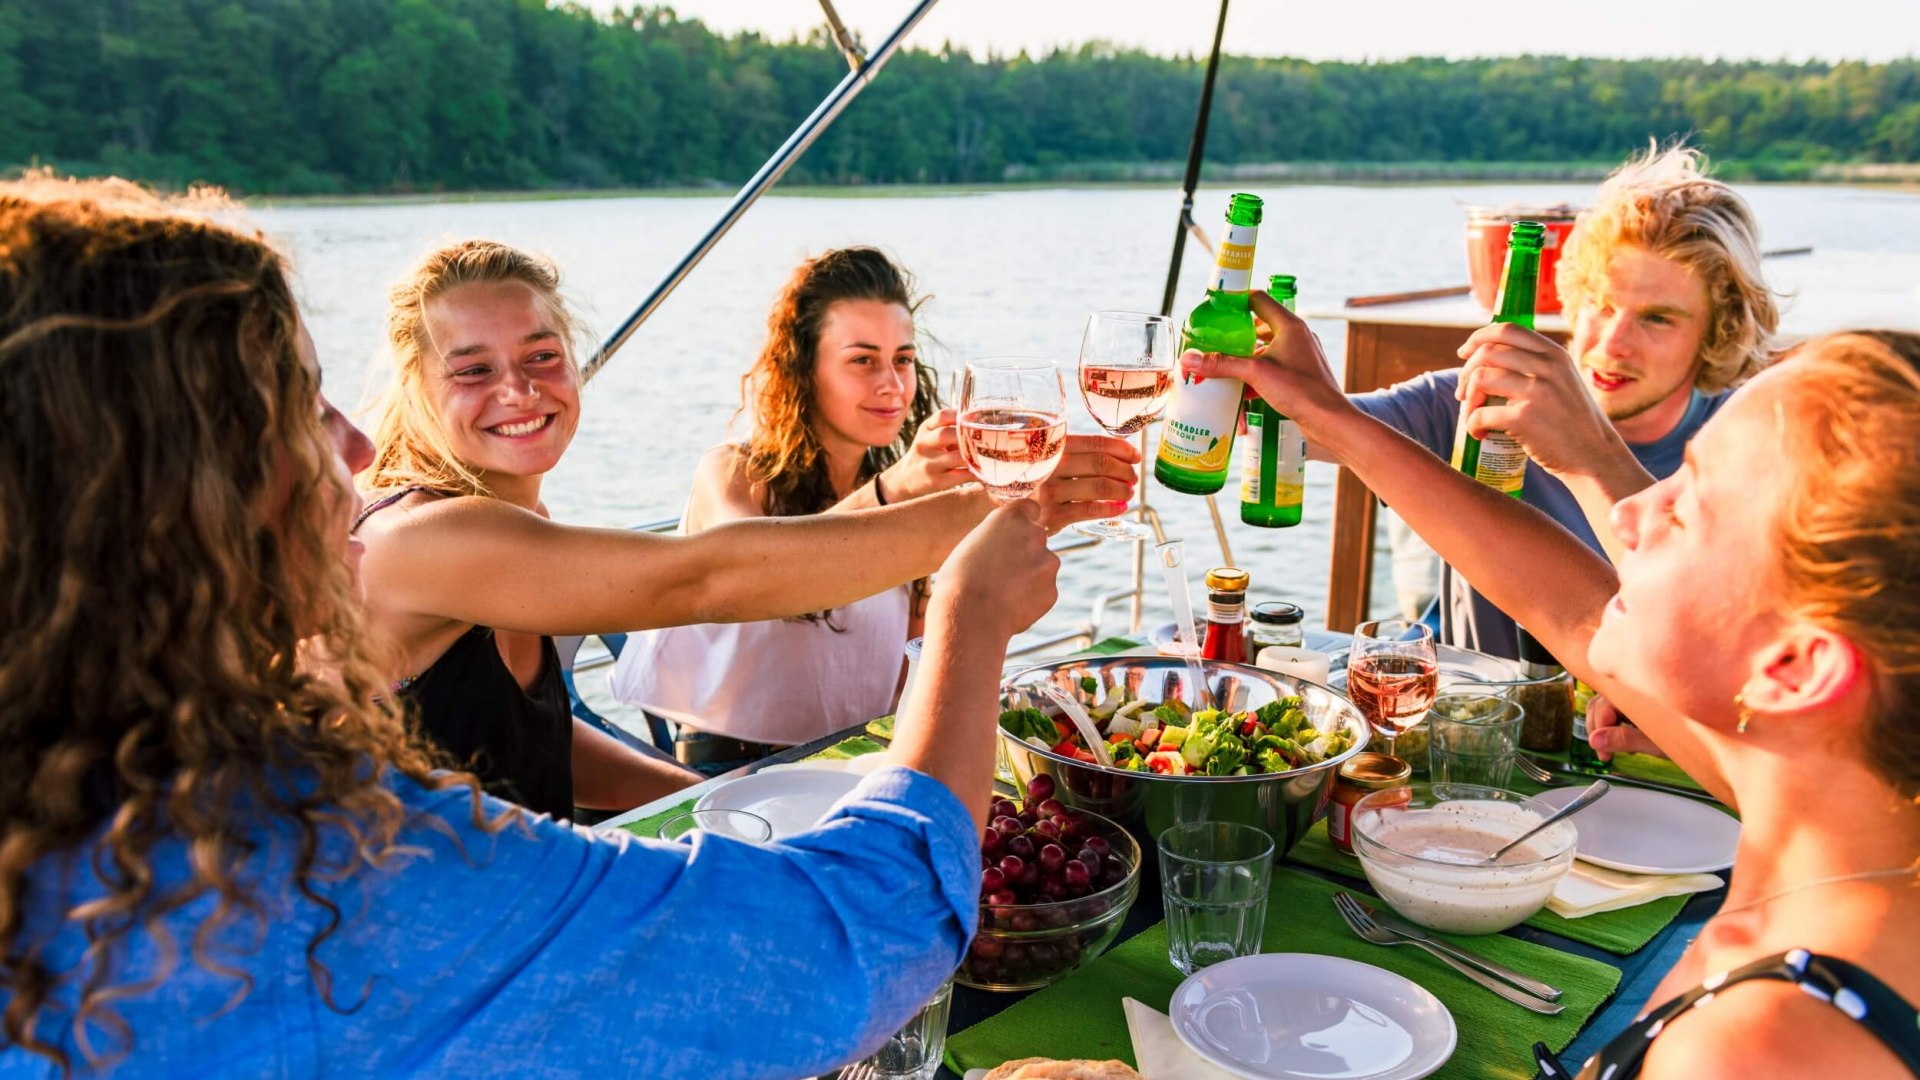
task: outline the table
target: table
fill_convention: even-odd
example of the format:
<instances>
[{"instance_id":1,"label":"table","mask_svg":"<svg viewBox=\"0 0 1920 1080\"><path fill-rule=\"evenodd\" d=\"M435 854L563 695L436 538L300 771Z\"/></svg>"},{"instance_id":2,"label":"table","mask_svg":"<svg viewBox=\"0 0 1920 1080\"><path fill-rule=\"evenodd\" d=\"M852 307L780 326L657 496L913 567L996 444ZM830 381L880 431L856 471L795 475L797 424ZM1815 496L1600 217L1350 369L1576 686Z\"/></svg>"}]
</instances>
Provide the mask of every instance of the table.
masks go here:
<instances>
[{"instance_id":1,"label":"table","mask_svg":"<svg viewBox=\"0 0 1920 1080\"><path fill-rule=\"evenodd\" d=\"M1843 329L1871 327L1920 331L1920 254L1799 249L1777 253L1765 260L1768 283L1782 295L1778 340L1784 344ZM1340 320L1348 324L1344 388L1350 394L1389 387L1425 372L1460 366L1455 351L1472 331L1486 324L1490 315L1462 289L1350 299L1338 308L1305 311L1304 318ZM1337 478L1326 624L1330 630L1348 631L1369 617L1377 499L1344 467ZM1535 328L1564 345L1571 329L1562 315L1541 315Z\"/></svg>"},{"instance_id":2,"label":"table","mask_svg":"<svg viewBox=\"0 0 1920 1080\"><path fill-rule=\"evenodd\" d=\"M1506 932L1510 935L1603 962L1622 970L1622 980L1614 995L1561 1056L1569 1063L1580 1063L1633 1020L1661 980L1723 902L1724 891L1694 895L1674 921L1637 953L1623 957L1523 925ZM665 797L601 823L597 828L615 828L657 814L691 798L696 799L723 783L768 766L800 761L857 735L872 736L862 724L778 753L744 768ZM1027 994L980 991L955 985L948 1032L957 1033L1004 1010ZM1125 941L1164 918L1156 859L1146 858L1142 870L1139 896L1114 944ZM1284 866L1328 880L1365 889L1365 882L1283 859ZM1309 630L1309 645L1325 650L1346 637ZM939 1074L943 1080L959 1080L944 1065Z\"/></svg>"}]
</instances>

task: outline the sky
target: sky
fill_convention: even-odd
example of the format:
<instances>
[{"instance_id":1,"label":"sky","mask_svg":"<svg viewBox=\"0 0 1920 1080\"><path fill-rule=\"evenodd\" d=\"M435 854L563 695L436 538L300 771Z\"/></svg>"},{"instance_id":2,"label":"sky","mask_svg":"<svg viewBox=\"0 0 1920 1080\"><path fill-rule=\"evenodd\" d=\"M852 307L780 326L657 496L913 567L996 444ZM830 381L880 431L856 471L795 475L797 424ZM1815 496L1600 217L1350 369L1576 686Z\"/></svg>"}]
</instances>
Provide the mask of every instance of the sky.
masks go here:
<instances>
[{"instance_id":1,"label":"sky","mask_svg":"<svg viewBox=\"0 0 1920 1080\"><path fill-rule=\"evenodd\" d=\"M1920 0L1467 0L1463 4L1421 0L1236 0L1230 7L1225 46L1229 53L1346 60L1395 59L1413 55L1458 57L1542 53L1613 57L1692 57L1777 60L1889 59L1920 56ZM940 0L907 41L930 49L947 40L977 53L1036 53L1098 39L1170 56L1209 50L1218 9L1211 0ZM825 23L818 0L668 0L674 10L724 33L752 30L783 40ZM835 0L842 18L867 45L876 45L913 8L912 0ZM615 6L615 0L590 0L590 6L604 12Z\"/></svg>"}]
</instances>

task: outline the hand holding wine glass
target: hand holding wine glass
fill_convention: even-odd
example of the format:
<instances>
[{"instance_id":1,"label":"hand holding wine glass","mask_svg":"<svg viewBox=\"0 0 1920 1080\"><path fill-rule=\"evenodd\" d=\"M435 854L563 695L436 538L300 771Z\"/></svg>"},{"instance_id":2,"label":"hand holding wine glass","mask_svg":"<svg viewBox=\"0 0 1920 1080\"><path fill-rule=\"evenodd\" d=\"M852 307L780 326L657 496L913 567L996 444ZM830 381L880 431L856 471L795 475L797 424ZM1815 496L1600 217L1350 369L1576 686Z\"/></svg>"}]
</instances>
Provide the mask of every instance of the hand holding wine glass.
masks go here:
<instances>
[{"instance_id":1,"label":"hand holding wine glass","mask_svg":"<svg viewBox=\"0 0 1920 1080\"><path fill-rule=\"evenodd\" d=\"M960 447L966 463L996 501L1006 502L1026 497L1053 473L1063 454L1066 442L1065 393L1059 369L1050 361L1031 358L994 358L968 362L963 376L959 404Z\"/></svg>"},{"instance_id":2,"label":"hand holding wine glass","mask_svg":"<svg viewBox=\"0 0 1920 1080\"><path fill-rule=\"evenodd\" d=\"M1392 754L1396 737L1420 724L1435 698L1437 683L1437 661L1432 631L1425 624L1399 619L1364 622L1354 632L1348 659L1347 678L1348 697L1386 741L1388 754Z\"/></svg>"},{"instance_id":3,"label":"hand holding wine glass","mask_svg":"<svg viewBox=\"0 0 1920 1080\"><path fill-rule=\"evenodd\" d=\"M1131 435L1141 430L1164 412L1174 385L1176 352L1172 321L1166 316L1107 310L1090 315L1080 350L1078 380L1087 407L1095 422L1115 436ZM1077 526L1083 534L1110 539L1154 539L1154 532L1144 524L1128 522L1117 516Z\"/></svg>"}]
</instances>

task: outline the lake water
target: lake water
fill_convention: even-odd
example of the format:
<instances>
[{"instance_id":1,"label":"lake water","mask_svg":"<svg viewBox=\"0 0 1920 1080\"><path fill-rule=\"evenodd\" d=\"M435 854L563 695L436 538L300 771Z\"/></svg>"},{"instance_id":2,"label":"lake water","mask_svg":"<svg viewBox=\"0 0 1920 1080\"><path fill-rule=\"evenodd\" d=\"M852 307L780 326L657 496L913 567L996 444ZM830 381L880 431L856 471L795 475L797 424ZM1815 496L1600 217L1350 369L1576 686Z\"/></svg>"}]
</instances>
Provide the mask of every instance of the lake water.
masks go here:
<instances>
[{"instance_id":1,"label":"lake water","mask_svg":"<svg viewBox=\"0 0 1920 1080\"><path fill-rule=\"evenodd\" d=\"M678 515L700 453L725 437L739 398L739 378L756 354L770 301L797 261L832 246L871 242L891 250L932 298L920 316L931 362L946 370L974 355L1044 354L1072 364L1086 313L1101 308L1157 309L1179 200L1175 191L1095 188L857 197L768 196L756 206L590 386L572 452L544 489L555 518L573 523L622 526ZM349 407L385 372L381 351L385 288L432 246L467 237L487 237L548 253L564 268L567 291L597 332L616 326L716 218L728 199L720 196L274 208L256 218L295 255L303 306L336 400ZM1291 272L1301 279L1301 310L1334 307L1345 296L1435 287L1465 280L1461 203L1582 202L1592 195L1586 185L1280 186L1268 190L1257 272ZM1920 252L1920 195L1868 189L1768 186L1747 188L1771 248L1812 245L1825 250ZM1318 624L1325 602L1333 469L1310 464L1305 521L1293 530L1261 530L1239 524L1233 487L1222 501L1236 560L1251 572L1255 599L1292 599ZM1091 596L1124 584L1132 564L1125 546L1108 544L1068 560L1061 581L1062 604L1035 631L1064 630L1087 618ZM1219 561L1203 501L1152 486L1170 535L1187 537L1194 577ZM1188 245L1177 309L1198 301L1211 263L1203 251ZM1217 233L1229 189L1201 190L1195 217ZM1336 365L1344 349L1343 323L1316 324ZM1380 559L1375 606L1391 608L1393 595ZM1164 595L1153 591L1147 623L1168 619ZM1101 629L1125 631L1126 610L1116 606ZM1095 431L1081 404L1073 404L1074 430Z\"/></svg>"}]
</instances>

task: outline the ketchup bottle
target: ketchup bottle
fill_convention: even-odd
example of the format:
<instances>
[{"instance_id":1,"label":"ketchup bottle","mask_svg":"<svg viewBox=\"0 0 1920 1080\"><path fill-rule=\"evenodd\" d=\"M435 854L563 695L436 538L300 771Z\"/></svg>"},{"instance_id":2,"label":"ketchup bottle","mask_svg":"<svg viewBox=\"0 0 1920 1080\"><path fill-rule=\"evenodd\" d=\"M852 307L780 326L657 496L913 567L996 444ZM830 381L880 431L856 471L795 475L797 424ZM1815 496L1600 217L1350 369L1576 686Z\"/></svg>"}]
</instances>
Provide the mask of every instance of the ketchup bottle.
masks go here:
<instances>
[{"instance_id":1,"label":"ketchup bottle","mask_svg":"<svg viewBox=\"0 0 1920 1080\"><path fill-rule=\"evenodd\" d=\"M1205 631L1200 655L1204 659L1233 663L1246 663L1247 655L1244 628L1246 609L1246 595L1250 582L1248 572L1234 567L1220 567L1209 571L1204 579L1209 594Z\"/></svg>"}]
</instances>

